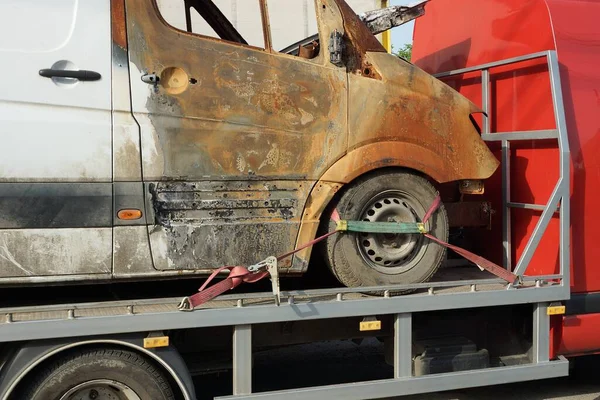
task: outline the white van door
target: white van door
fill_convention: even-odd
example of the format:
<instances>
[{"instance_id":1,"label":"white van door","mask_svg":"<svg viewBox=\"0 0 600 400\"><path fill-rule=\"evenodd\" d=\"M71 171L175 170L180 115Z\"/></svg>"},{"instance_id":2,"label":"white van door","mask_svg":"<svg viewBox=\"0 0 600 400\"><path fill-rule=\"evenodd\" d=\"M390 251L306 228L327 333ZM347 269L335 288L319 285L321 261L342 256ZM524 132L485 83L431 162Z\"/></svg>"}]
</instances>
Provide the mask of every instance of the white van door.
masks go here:
<instances>
[{"instance_id":1,"label":"white van door","mask_svg":"<svg viewBox=\"0 0 600 400\"><path fill-rule=\"evenodd\" d=\"M83 275L95 277L111 273L112 178L111 129L111 25L110 0L3 0L0 4L0 143L0 278L11 278L18 281L36 276L47 276L50 281L61 275Z\"/></svg>"}]
</instances>

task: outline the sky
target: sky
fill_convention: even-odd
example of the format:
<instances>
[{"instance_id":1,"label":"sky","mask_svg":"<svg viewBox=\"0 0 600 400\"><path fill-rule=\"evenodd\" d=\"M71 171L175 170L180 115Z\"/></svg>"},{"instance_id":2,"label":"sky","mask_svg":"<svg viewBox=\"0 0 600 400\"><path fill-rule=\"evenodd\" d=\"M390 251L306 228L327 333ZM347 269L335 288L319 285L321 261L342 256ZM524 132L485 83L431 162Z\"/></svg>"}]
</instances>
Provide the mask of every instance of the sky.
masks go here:
<instances>
[{"instance_id":1,"label":"sky","mask_svg":"<svg viewBox=\"0 0 600 400\"><path fill-rule=\"evenodd\" d=\"M408 43L412 43L412 36L414 25L414 21L409 23L392 29L392 44L394 49L398 49L403 45ZM414 0L391 0L389 5L407 5L414 2Z\"/></svg>"}]
</instances>

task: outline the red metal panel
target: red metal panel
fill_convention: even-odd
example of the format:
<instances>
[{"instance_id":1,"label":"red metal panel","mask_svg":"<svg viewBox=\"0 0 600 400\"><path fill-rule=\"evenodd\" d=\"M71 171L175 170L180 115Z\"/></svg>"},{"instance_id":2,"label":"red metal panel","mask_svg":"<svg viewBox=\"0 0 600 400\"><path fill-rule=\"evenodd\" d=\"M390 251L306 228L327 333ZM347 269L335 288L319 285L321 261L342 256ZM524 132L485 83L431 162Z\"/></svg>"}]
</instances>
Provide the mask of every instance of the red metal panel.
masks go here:
<instances>
[{"instance_id":1,"label":"red metal panel","mask_svg":"<svg viewBox=\"0 0 600 400\"><path fill-rule=\"evenodd\" d=\"M575 356L599 352L598 347L600 327L600 314L588 314L584 315L564 316L562 327L560 327L555 338L560 338L555 342L557 346L556 350L557 354L568 356Z\"/></svg>"},{"instance_id":2,"label":"red metal panel","mask_svg":"<svg viewBox=\"0 0 600 400\"><path fill-rule=\"evenodd\" d=\"M600 269L596 265L600 250L595 240L600 236L600 209L597 205L600 188L600 123L598 117L600 105L600 54L597 47L600 43L600 2L579 0L432 0L427 7L426 15L416 22L413 58L418 66L432 73L461 68L546 50L557 49L561 70L562 85L572 161L571 236L572 246L572 292L600 291ZM491 71L492 131L554 128L546 69L531 64L526 71L513 72ZM547 199L558 175L558 155L554 144L537 142L515 147L511 155L512 201L543 204ZM551 353L571 356L596 352L600 349L600 313L553 319L551 326ZM527 274L544 274L558 272L558 219L551 223ZM518 209L512 213L513 262L521 253L539 217L539 213ZM491 233L483 232L473 240L479 241L481 252L497 261L501 261L501 213L496 213ZM477 104L481 104L481 81L472 75L448 82ZM486 195L496 210L501 205L500 175L498 171L486 185ZM499 148L492 148L499 157Z\"/></svg>"},{"instance_id":3,"label":"red metal panel","mask_svg":"<svg viewBox=\"0 0 600 400\"><path fill-rule=\"evenodd\" d=\"M438 72L467 67L544 50L554 49L554 42L548 13L544 0L431 0L426 7L426 16L417 19L414 37L413 59L418 66L429 72Z\"/></svg>"},{"instance_id":4,"label":"red metal panel","mask_svg":"<svg viewBox=\"0 0 600 400\"><path fill-rule=\"evenodd\" d=\"M600 105L600 53L597 48L600 43L600 3L596 1L583 1L547 0L552 19L561 69L572 161L572 195L571 199L573 292L600 291L600 269L597 265L597 261L600 257L600 247L597 242L600 235L600 210L598 206L600 175L600 120L598 116Z\"/></svg>"},{"instance_id":5,"label":"red metal panel","mask_svg":"<svg viewBox=\"0 0 600 400\"><path fill-rule=\"evenodd\" d=\"M600 42L600 2L577 0L433 0L426 6L426 15L416 22L413 58L418 66L429 72L439 72L471 66L540 51L556 49L558 53L572 156L572 288L574 292L600 291L600 268L596 268L594 261L600 257L600 247L594 243L600 232L600 208L596 207L599 184L600 158L594 157L600 149L600 126L597 115L600 102L600 72L597 68L600 58L597 47ZM515 71L507 68L491 70L492 131L555 128L547 71L539 62ZM558 155L555 144L535 142L514 146L511 156L512 201L545 204L558 176ZM553 219L528 270L527 275L555 273L558 269L558 219ZM523 250L541 213L518 209L512 214L513 264ZM478 235L479 250L496 261L501 261L501 213L496 213L492 222L494 230L488 234ZM477 104L481 104L480 80L471 76L448 82ZM486 195L497 211L501 208L500 175L498 171L486 185ZM498 148L493 148L496 155L500 155Z\"/></svg>"}]
</instances>

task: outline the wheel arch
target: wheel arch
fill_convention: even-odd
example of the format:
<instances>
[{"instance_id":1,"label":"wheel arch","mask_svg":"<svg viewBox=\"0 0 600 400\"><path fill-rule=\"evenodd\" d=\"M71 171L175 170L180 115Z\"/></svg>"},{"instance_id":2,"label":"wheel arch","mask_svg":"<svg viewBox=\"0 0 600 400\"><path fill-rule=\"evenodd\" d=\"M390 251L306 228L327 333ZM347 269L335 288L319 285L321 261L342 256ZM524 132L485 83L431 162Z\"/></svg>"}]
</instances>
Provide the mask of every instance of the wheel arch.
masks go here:
<instances>
[{"instance_id":1,"label":"wheel arch","mask_svg":"<svg viewBox=\"0 0 600 400\"><path fill-rule=\"evenodd\" d=\"M183 360L176 349L171 346L151 351L136 343L142 341L145 335L128 335L121 337L91 338L79 338L75 340L58 340L26 342L17 350L12 358L6 363L0 386L0 400L9 400L26 380L33 373L46 363L73 349L103 346L109 346L133 351L153 361L176 385L172 388L185 400L196 400L195 391L191 377Z\"/></svg>"},{"instance_id":2,"label":"wheel arch","mask_svg":"<svg viewBox=\"0 0 600 400\"><path fill-rule=\"evenodd\" d=\"M453 174L445 170L443 163L440 158L428 150L419 146L401 142L381 142L363 146L352 151L331 166L314 186L309 195L303 213L300 227L296 242L297 248L315 238L326 211L335 199L337 195L352 183L367 176L385 171L408 171L428 179L435 184L440 184L458 180ZM306 272L312 251L312 246L298 252L294 257L292 265L295 272L302 273ZM425 156L426 162L419 158L419 154Z\"/></svg>"},{"instance_id":3,"label":"wheel arch","mask_svg":"<svg viewBox=\"0 0 600 400\"><path fill-rule=\"evenodd\" d=\"M469 177L457 174L452 166L445 163L443 156L417 144L397 141L385 141L365 144L352 150L329 168L320 179L321 181L336 182L346 184L365 174L379 169L393 167L407 169L424 174L439 183L444 183L462 179L469 179Z\"/></svg>"}]
</instances>

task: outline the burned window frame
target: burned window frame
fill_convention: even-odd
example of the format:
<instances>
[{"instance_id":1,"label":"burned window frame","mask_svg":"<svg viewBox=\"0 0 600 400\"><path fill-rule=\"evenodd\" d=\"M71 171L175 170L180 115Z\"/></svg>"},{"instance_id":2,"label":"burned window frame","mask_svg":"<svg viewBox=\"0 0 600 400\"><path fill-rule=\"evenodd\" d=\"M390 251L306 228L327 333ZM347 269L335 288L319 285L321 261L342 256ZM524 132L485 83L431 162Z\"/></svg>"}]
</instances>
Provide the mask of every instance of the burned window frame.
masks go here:
<instances>
[{"instance_id":1,"label":"burned window frame","mask_svg":"<svg viewBox=\"0 0 600 400\"><path fill-rule=\"evenodd\" d=\"M178 0L183 2L184 6L186 30L179 29L168 22L164 17L158 4L158 0L153 0L153 6L158 17L170 28L176 31L202 38L263 51L271 52L271 44L270 31L268 28L268 16L265 15L266 9L265 0L257 0L260 8L261 19L260 23L262 28L264 47L249 44L214 3L212 0ZM197 33L192 31L191 8L195 10L213 30L218 37Z\"/></svg>"},{"instance_id":2,"label":"burned window frame","mask_svg":"<svg viewBox=\"0 0 600 400\"><path fill-rule=\"evenodd\" d=\"M270 53L307 61L315 63L320 63L323 54L322 39L322 28L320 18L316 13L317 31L317 35L320 47L318 54L312 58L305 58L289 52L284 52L273 48L272 41L271 24L268 9L267 0L257 0L260 8L261 20L263 35L264 47L257 46L249 44L214 3L212 0L181 0L184 4L186 30L179 29L166 21L158 5L158 0L153 0L153 5L156 13L161 20L171 29L208 40L213 40L234 45L246 47ZM210 36L192 31L191 8L193 8L205 21L219 37ZM321 2L317 0L312 0L315 5L315 12ZM287 47L291 47L309 38L302 40Z\"/></svg>"},{"instance_id":3,"label":"burned window frame","mask_svg":"<svg viewBox=\"0 0 600 400\"><path fill-rule=\"evenodd\" d=\"M268 28L270 53L282 55L315 63L320 64L322 61L323 48L322 47L322 33L323 29L318 13L319 7L322 3L318 0L311 0L314 4L315 17L317 26L317 33L308 37L291 44L280 50L272 48L272 39L271 24L268 9L268 0L260 0L264 5L264 19ZM316 56L309 58L300 56L298 50L295 55L291 50L298 49L298 45L305 43L306 40L314 37L317 36L319 46L319 50Z\"/></svg>"}]
</instances>

